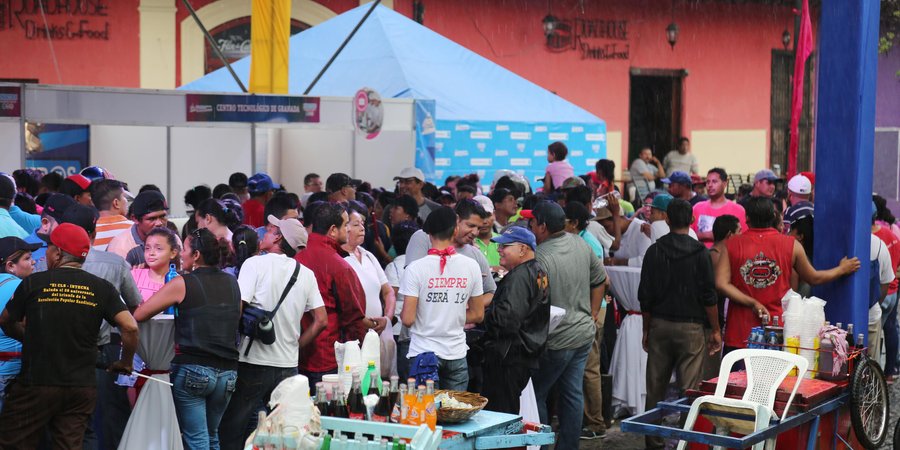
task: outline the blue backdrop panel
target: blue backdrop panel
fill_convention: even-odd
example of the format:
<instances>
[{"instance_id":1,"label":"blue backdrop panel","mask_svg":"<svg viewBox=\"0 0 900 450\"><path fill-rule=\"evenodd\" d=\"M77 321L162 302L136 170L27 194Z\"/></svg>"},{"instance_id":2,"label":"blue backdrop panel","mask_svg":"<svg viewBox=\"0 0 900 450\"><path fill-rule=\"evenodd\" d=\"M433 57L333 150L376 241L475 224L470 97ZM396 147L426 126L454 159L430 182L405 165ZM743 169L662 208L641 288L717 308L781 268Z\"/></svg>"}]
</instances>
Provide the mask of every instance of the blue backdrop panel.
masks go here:
<instances>
[{"instance_id":1,"label":"blue backdrop panel","mask_svg":"<svg viewBox=\"0 0 900 450\"><path fill-rule=\"evenodd\" d=\"M417 100L414 101L415 115L416 148L415 161L415 166L423 171L427 179L434 179L435 145L436 120L434 120L435 112L435 100Z\"/></svg>"},{"instance_id":2,"label":"blue backdrop panel","mask_svg":"<svg viewBox=\"0 0 900 450\"><path fill-rule=\"evenodd\" d=\"M879 0L822 1L819 34L819 52L816 142L816 176L820 182L816 185L814 259L815 267L821 269L832 267L845 255L857 256L863 262L861 270L852 276L816 289L815 294L828 301L825 314L830 322L854 323L855 330L866 333L867 323L870 246L876 73L879 20Z\"/></svg>"},{"instance_id":3,"label":"blue backdrop panel","mask_svg":"<svg viewBox=\"0 0 900 450\"><path fill-rule=\"evenodd\" d=\"M489 186L496 169L510 169L523 175L531 182L534 189L541 187L543 183L535 183L535 179L543 179L547 163L547 146L554 141L564 142L570 151L566 159L573 166L576 174L583 174L594 170L595 161L606 157L606 123L536 123L481 121L460 121L438 120L435 146L434 177L428 180L440 186L447 176L478 173L484 186Z\"/></svg>"}]
</instances>

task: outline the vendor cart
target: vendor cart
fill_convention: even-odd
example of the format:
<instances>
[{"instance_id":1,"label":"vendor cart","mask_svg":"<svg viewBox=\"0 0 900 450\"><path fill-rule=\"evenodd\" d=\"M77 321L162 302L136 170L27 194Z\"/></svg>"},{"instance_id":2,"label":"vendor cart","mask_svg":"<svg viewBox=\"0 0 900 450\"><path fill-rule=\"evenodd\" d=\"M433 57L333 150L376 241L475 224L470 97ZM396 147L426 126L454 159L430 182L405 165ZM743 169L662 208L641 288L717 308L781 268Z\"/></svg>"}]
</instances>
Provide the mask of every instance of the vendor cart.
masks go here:
<instances>
[{"instance_id":1,"label":"vendor cart","mask_svg":"<svg viewBox=\"0 0 900 450\"><path fill-rule=\"evenodd\" d=\"M656 408L624 420L621 424L622 431L686 441L692 450L711 446L740 449L747 448L777 436L777 450L828 449L876 449L884 443L888 430L889 414L887 385L879 365L867 357L863 348L850 355L850 375L846 380L834 381L803 379L790 409L791 413L782 421L772 420L768 427L741 437L715 434L711 422L699 419L692 430L685 430L678 426L661 424L664 417L676 413L687 414L694 398L714 391L719 379L703 382L698 391L688 391L686 397L673 402L660 402ZM746 387L746 372L732 372L727 382L726 397L740 398ZM788 376L778 389L775 399L775 412L780 415L795 380ZM704 415L753 420L749 416L715 411L703 411Z\"/></svg>"},{"instance_id":2,"label":"vendor cart","mask_svg":"<svg viewBox=\"0 0 900 450\"><path fill-rule=\"evenodd\" d=\"M438 426L435 430L443 433L439 448L456 450L469 449L493 449L552 444L556 440L550 426L525 423L521 416L482 410L463 423ZM321 417L322 428L333 436L344 435L357 440L364 436L377 443L382 437L390 440L395 436L404 439L410 439L416 434L417 427L406 425L373 422L330 417Z\"/></svg>"}]
</instances>

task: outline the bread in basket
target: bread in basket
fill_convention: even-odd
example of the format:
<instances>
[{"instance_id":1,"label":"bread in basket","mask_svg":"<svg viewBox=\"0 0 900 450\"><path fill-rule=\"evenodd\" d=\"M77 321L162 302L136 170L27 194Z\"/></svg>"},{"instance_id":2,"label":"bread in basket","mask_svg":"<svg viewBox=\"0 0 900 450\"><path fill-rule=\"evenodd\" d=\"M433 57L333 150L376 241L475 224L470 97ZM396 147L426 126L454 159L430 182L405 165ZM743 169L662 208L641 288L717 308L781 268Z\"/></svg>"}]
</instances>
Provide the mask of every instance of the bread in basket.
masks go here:
<instances>
[{"instance_id":1,"label":"bread in basket","mask_svg":"<svg viewBox=\"0 0 900 450\"><path fill-rule=\"evenodd\" d=\"M461 391L441 390L436 390L435 395L445 394L460 402L471 405L471 408L455 408L442 405L437 411L437 421L440 423L460 423L468 420L487 405L488 399L475 393Z\"/></svg>"}]
</instances>

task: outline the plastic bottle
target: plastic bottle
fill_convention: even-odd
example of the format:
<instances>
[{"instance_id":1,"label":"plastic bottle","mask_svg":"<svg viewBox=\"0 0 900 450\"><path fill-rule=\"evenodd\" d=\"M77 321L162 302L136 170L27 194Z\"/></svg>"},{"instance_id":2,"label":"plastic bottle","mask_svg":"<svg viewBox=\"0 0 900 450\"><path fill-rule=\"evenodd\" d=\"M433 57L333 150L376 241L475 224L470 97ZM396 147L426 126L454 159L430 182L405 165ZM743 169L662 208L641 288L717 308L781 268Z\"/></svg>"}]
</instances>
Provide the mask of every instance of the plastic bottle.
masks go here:
<instances>
[{"instance_id":1,"label":"plastic bottle","mask_svg":"<svg viewBox=\"0 0 900 450\"><path fill-rule=\"evenodd\" d=\"M435 430L437 419L437 411L435 403L435 397L434 380L426 380L426 390L423 398L424 408L424 423L433 431Z\"/></svg>"},{"instance_id":2,"label":"plastic bottle","mask_svg":"<svg viewBox=\"0 0 900 450\"><path fill-rule=\"evenodd\" d=\"M173 263L169 265L169 270L166 274L164 279L166 284L173 279L180 276L176 269L176 265ZM174 315L176 314L176 307L173 305L166 308L163 312L163 314Z\"/></svg>"},{"instance_id":3,"label":"plastic bottle","mask_svg":"<svg viewBox=\"0 0 900 450\"><path fill-rule=\"evenodd\" d=\"M368 369L362 365L368 362L374 362L377 372L380 377L380 364L381 358L380 354L381 340L379 334L371 329L366 333L360 348L360 364L359 368L361 379L364 378L365 373ZM363 386L368 386L364 381ZM381 381L379 379L379 387Z\"/></svg>"},{"instance_id":4,"label":"plastic bottle","mask_svg":"<svg viewBox=\"0 0 900 450\"><path fill-rule=\"evenodd\" d=\"M364 420L366 413L366 409L363 401L363 397L360 385L359 373L354 372L352 375L352 386L347 401L347 407L350 419Z\"/></svg>"},{"instance_id":5,"label":"plastic bottle","mask_svg":"<svg viewBox=\"0 0 900 450\"><path fill-rule=\"evenodd\" d=\"M359 373L359 369L363 364L358 341L354 340L343 343L343 357L341 365L344 370L339 374L339 378L343 385L343 393L349 393L352 385L352 378L351 373L358 372L361 380L365 372Z\"/></svg>"},{"instance_id":6,"label":"plastic bottle","mask_svg":"<svg viewBox=\"0 0 900 450\"><path fill-rule=\"evenodd\" d=\"M390 419L392 407L390 400L390 389L389 382L386 381L382 383L381 395L373 413L373 421L380 422L386 422Z\"/></svg>"},{"instance_id":7,"label":"plastic bottle","mask_svg":"<svg viewBox=\"0 0 900 450\"><path fill-rule=\"evenodd\" d=\"M364 375L362 378L362 393L364 396L373 393L380 396L381 379L375 361L370 360ZM373 387L375 391L372 391Z\"/></svg>"},{"instance_id":8,"label":"plastic bottle","mask_svg":"<svg viewBox=\"0 0 900 450\"><path fill-rule=\"evenodd\" d=\"M258 413L258 425L254 437L252 444L253 444L253 450L260 450L264 449L269 442L269 436L268 429L266 425L266 414L263 410Z\"/></svg>"}]
</instances>

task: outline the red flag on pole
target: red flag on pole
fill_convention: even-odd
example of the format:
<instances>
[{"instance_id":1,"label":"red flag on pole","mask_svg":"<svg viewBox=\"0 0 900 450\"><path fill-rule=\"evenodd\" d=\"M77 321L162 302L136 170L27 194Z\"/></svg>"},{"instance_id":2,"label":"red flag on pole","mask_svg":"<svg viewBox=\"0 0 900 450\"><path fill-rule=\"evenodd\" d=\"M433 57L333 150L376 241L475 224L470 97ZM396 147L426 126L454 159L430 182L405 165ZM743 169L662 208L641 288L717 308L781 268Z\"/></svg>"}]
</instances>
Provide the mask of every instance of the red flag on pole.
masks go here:
<instances>
[{"instance_id":1,"label":"red flag on pole","mask_svg":"<svg viewBox=\"0 0 900 450\"><path fill-rule=\"evenodd\" d=\"M813 42L808 0L803 0L801 15L800 29L795 50L795 54L791 110L790 135L788 154L788 176L791 177L797 173L797 157L799 145L799 124L802 113L805 69L805 64L813 49Z\"/></svg>"}]
</instances>

